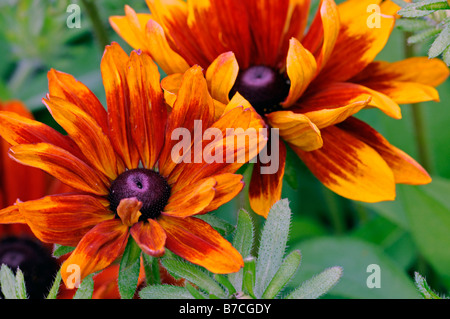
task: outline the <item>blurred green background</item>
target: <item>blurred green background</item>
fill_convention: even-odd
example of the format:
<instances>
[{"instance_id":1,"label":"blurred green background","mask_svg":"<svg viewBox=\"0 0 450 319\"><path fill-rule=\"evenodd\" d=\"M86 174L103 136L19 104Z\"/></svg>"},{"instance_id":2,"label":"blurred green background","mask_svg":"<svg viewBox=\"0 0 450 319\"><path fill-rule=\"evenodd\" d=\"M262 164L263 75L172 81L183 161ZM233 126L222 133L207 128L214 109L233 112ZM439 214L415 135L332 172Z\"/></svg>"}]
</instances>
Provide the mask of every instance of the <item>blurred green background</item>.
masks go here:
<instances>
[{"instance_id":1,"label":"blurred green background","mask_svg":"<svg viewBox=\"0 0 450 319\"><path fill-rule=\"evenodd\" d=\"M450 290L450 131L450 80L439 87L441 102L430 102L414 106L402 105L403 120L395 120L374 109L361 111L357 116L366 121L380 132L394 145L405 151L425 166L434 179L430 185L416 187L401 185L397 187L397 199L392 202L369 204L351 201L338 196L322 186L293 153L289 151L283 190L283 198L289 198L294 217L292 222L289 249L300 249L303 257L301 267L292 283L293 287L330 266L338 265L344 267L344 275L338 285L333 288L327 297L340 298L421 298L413 282L415 270L426 277L431 287L441 294L448 294ZM109 26L108 17L112 15L124 15L124 4L129 4L138 12L148 12L145 1L105 0L95 0L96 11L91 10L94 1L0 0L0 100L21 99L40 121L56 126L41 101L48 91L46 74L50 67L71 74L88 86L105 105L105 98L99 66L105 42L117 41L128 53L131 49ZM386 46L376 60L397 61L405 58L405 34L396 28ZM237 208L248 207L246 188L239 197L219 209L217 214L235 223ZM371 264L378 264L381 269L381 288L367 288L366 281L368 276L367 267ZM68 28L66 22L71 12L65 12L69 4L79 4L81 11L81 28ZM416 55L426 56L426 44L416 48ZM421 120L423 129L417 134L415 119ZM255 222L260 225L264 221L255 215ZM243 167L242 172L247 175L251 167ZM424 137L424 143L418 143L419 137ZM312 11L316 8L317 1L313 1ZM98 19L91 20L96 13Z\"/></svg>"}]
</instances>

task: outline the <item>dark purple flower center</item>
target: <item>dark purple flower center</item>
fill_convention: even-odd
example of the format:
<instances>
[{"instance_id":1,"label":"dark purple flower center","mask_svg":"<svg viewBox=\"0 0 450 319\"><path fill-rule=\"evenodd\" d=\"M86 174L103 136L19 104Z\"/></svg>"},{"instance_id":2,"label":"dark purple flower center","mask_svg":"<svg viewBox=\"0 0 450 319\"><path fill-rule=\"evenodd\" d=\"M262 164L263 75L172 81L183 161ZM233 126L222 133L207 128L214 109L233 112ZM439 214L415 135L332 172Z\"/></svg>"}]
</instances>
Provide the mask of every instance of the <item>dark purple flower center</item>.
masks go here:
<instances>
[{"instance_id":1,"label":"dark purple flower center","mask_svg":"<svg viewBox=\"0 0 450 319\"><path fill-rule=\"evenodd\" d=\"M18 267L23 272L27 293L30 299L43 299L48 294L54 278L58 270L58 265L56 260L51 255L50 251L37 242L28 238L6 237L0 241L0 264L6 264L15 273Z\"/></svg>"},{"instance_id":2,"label":"dark purple flower center","mask_svg":"<svg viewBox=\"0 0 450 319\"><path fill-rule=\"evenodd\" d=\"M137 168L125 172L118 176L116 180L111 184L109 196L110 205L110 209L116 213L121 199L136 197L143 205L140 211L142 215L139 220L146 220L150 218L154 219L159 216L166 205L170 196L171 190L165 178L153 170L141 168Z\"/></svg>"},{"instance_id":3,"label":"dark purple flower center","mask_svg":"<svg viewBox=\"0 0 450 319\"><path fill-rule=\"evenodd\" d=\"M240 72L236 80L235 84L230 92L230 98L237 92L250 102L257 112L262 115L281 109L280 103L285 100L288 95L290 87L290 82L284 75L271 68L260 65L256 65Z\"/></svg>"}]
</instances>

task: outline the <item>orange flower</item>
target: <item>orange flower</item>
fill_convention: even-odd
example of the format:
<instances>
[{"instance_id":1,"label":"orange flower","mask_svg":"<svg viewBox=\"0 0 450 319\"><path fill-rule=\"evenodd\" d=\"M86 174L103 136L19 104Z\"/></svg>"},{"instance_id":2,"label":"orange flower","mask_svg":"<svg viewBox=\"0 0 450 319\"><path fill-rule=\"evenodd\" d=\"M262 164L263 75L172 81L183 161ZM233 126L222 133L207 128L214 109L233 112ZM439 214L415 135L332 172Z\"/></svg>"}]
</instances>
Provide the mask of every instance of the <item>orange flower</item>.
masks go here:
<instances>
[{"instance_id":1,"label":"orange flower","mask_svg":"<svg viewBox=\"0 0 450 319\"><path fill-rule=\"evenodd\" d=\"M45 245L37 240L26 224L16 224L0 225L0 265L5 264L15 272L18 266L24 274L27 293L30 298L43 298L51 285L58 268L57 260L52 257L52 245ZM36 199L61 189L62 184L55 180L50 179L46 173L34 168L23 166L10 159L8 155L9 144L0 139L0 210L13 204L17 199L26 200ZM32 119L32 115L21 101L12 100L4 103L0 102L0 111L13 112L27 118ZM31 187L24 187L24 183L30 183Z\"/></svg>"},{"instance_id":2,"label":"orange flower","mask_svg":"<svg viewBox=\"0 0 450 319\"><path fill-rule=\"evenodd\" d=\"M228 128L241 127L245 129L257 122L251 121L252 110L232 106L215 122L213 101L208 92L206 81L200 67L194 66L186 71L176 100L169 115L160 84L160 75L156 65L147 54L133 51L129 57L116 43L106 47L101 63L101 69L107 104L107 111L88 88L68 74L52 70L48 74L50 92L43 101L56 121L67 132L66 136L41 123L7 112L0 112L0 133L11 145L10 156L18 162L42 169L77 190L76 192L44 197L38 200L18 202L0 212L0 222L22 221L27 223L41 241L77 247L60 268L65 285L72 270L67 268L72 264L79 265L82 278L111 264L122 254L130 234L143 252L153 256L162 256L166 248L178 255L215 273L237 272L243 265L242 257L224 238L207 223L193 216L214 210L237 195L243 187L242 176L233 173L244 164L198 161L194 163L174 162L172 154L176 142L171 137L177 128L183 128L192 133L198 120L202 123L203 129L213 127L223 132ZM229 143L226 135L219 142L224 153L235 154L243 150ZM245 151L247 158L257 155L257 150ZM195 145L183 156L193 156Z\"/></svg>"},{"instance_id":3,"label":"orange flower","mask_svg":"<svg viewBox=\"0 0 450 319\"><path fill-rule=\"evenodd\" d=\"M178 73L197 63L205 68L209 89L217 105L226 104L236 91L246 98L271 127L278 128L281 137L295 152L322 183L335 192L350 199L369 202L395 199L395 183L420 184L429 183L431 179L425 170L409 156L390 144L371 127L351 116L364 108L375 107L394 118L401 118L400 104L440 99L435 88L448 77L448 69L442 61L418 57L392 63L372 61L385 45L393 28L398 7L389 1L373 0L349 0L337 6L333 0L321 0L317 13L305 35L310 0L232 0L228 1L214 0L146 0L152 14L135 13L129 6L125 7L125 16L110 16L110 24L130 45L149 53L169 76L162 82L167 94L175 92L180 83ZM286 152L284 144L280 143L279 161L282 165L276 174L260 175L261 162L255 164L249 191L251 207L259 214L266 216L272 204L280 198ZM371 5L381 5L381 15L375 12Z\"/></svg>"}]
</instances>

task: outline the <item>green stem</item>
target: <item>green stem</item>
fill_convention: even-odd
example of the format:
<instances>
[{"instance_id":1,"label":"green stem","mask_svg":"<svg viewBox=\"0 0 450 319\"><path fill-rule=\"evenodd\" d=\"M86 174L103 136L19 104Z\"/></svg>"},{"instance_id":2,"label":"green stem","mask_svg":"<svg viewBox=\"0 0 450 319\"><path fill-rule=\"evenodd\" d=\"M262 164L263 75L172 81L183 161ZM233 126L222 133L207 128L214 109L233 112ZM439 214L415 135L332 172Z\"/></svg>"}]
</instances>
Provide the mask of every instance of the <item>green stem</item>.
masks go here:
<instances>
[{"instance_id":1,"label":"green stem","mask_svg":"<svg viewBox=\"0 0 450 319\"><path fill-rule=\"evenodd\" d=\"M105 46L110 44L110 42L107 31L100 17L95 1L91 0L82 0L82 2L92 23L94 33L101 50L104 50Z\"/></svg>"},{"instance_id":2,"label":"green stem","mask_svg":"<svg viewBox=\"0 0 450 319\"><path fill-rule=\"evenodd\" d=\"M427 129L423 107L422 103L415 103L411 105L412 107L412 118L416 143L417 150L418 154L418 158L422 166L432 175L434 169L433 164L430 147L428 142L427 133L428 129ZM406 39L412 34L405 32L404 49L404 53L406 58L415 57L415 47L412 45L408 45Z\"/></svg>"}]
</instances>

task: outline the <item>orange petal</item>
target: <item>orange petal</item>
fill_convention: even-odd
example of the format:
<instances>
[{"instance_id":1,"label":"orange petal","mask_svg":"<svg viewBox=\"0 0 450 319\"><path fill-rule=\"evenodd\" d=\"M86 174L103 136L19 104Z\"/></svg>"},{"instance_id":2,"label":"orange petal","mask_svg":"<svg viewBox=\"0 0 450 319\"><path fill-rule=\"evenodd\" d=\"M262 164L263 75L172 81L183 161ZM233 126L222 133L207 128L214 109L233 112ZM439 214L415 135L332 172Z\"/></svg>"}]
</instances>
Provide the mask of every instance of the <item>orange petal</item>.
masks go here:
<instances>
[{"instance_id":1,"label":"orange petal","mask_svg":"<svg viewBox=\"0 0 450 319\"><path fill-rule=\"evenodd\" d=\"M120 219L110 219L99 224L86 233L70 256L61 267L61 276L67 288L73 287L73 282L68 281L73 279L74 270L79 269L79 280L81 281L88 275L92 273L105 268L111 264L115 259L121 255L125 248L128 237L128 227L122 224Z\"/></svg>"},{"instance_id":2,"label":"orange petal","mask_svg":"<svg viewBox=\"0 0 450 319\"><path fill-rule=\"evenodd\" d=\"M75 105L60 98L50 96L49 99L42 99L50 111L53 117L76 143L82 151L88 161L98 170L113 180L119 175L118 163L119 163L108 136L103 131L101 127L97 124L96 120ZM119 171L124 171L123 166Z\"/></svg>"},{"instance_id":3,"label":"orange petal","mask_svg":"<svg viewBox=\"0 0 450 319\"><path fill-rule=\"evenodd\" d=\"M233 52L228 52L222 54L214 60L212 64L208 68L206 72L206 78L208 85L208 87L212 97L222 103L227 104L229 101L229 94L236 80L239 70L239 66Z\"/></svg>"},{"instance_id":4,"label":"orange petal","mask_svg":"<svg viewBox=\"0 0 450 319\"><path fill-rule=\"evenodd\" d=\"M109 192L109 181L105 179L87 164L65 150L50 144L42 143L36 144L24 144L11 147L10 152L10 156L18 162L23 164L41 169L52 175L66 184L76 189L98 195L107 195Z\"/></svg>"},{"instance_id":5,"label":"orange petal","mask_svg":"<svg viewBox=\"0 0 450 319\"><path fill-rule=\"evenodd\" d=\"M263 168L273 164L272 162L267 163L263 163L259 160L254 164L249 189L249 195L250 205L254 212L266 218L267 218L270 209L277 201L281 199L282 183L285 168L286 150L284 143L279 140L279 148L278 159L279 166L275 173L268 174L263 172ZM267 148L271 144L269 142Z\"/></svg>"},{"instance_id":6,"label":"orange petal","mask_svg":"<svg viewBox=\"0 0 450 319\"><path fill-rule=\"evenodd\" d=\"M414 57L392 63L383 61L376 61L371 63L361 72L350 80L353 82L357 82L370 87L370 84L380 82L398 81L403 82L413 82L430 86L436 87L443 83L448 77L450 72L448 68L442 60L436 58L432 59L425 57Z\"/></svg>"},{"instance_id":7,"label":"orange petal","mask_svg":"<svg viewBox=\"0 0 450 319\"><path fill-rule=\"evenodd\" d=\"M3 224L23 223L27 223L25 219L20 213L17 205L14 204L0 210L0 223Z\"/></svg>"},{"instance_id":8,"label":"orange petal","mask_svg":"<svg viewBox=\"0 0 450 319\"><path fill-rule=\"evenodd\" d=\"M381 14L377 16L381 25L371 28L368 23L374 13L367 10L368 6L374 4L379 4L380 0L351 0L343 3L338 6L341 25L339 35L330 58L321 72L317 81L325 82L332 81L345 81L362 71L368 64L372 62L377 55L384 47L390 35L395 23L395 17Z\"/></svg>"},{"instance_id":9,"label":"orange petal","mask_svg":"<svg viewBox=\"0 0 450 319\"><path fill-rule=\"evenodd\" d=\"M242 1L236 0L222 1L210 0L187 1L189 11L188 20L188 24L193 37L194 42L203 55L210 63L224 52L233 51L236 55L237 60L241 63L243 67L247 68L251 60L252 45L252 35L249 26L249 13ZM200 64L206 68L207 65Z\"/></svg>"},{"instance_id":10,"label":"orange petal","mask_svg":"<svg viewBox=\"0 0 450 319\"><path fill-rule=\"evenodd\" d=\"M392 99L388 96L382 93L377 91L361 85L360 88L364 90L372 96L371 100L368 104L369 107L374 107L379 109L387 115L395 119L402 119L401 109L399 105Z\"/></svg>"},{"instance_id":11,"label":"orange petal","mask_svg":"<svg viewBox=\"0 0 450 319\"><path fill-rule=\"evenodd\" d=\"M146 168L153 168L157 160L165 140L165 129L160 129L165 127L167 119L167 109L164 100L162 90L160 84L160 75L156 65L147 54L133 51L128 63L126 76L130 98L130 123L132 128L131 133L134 143L138 149L142 164Z\"/></svg>"},{"instance_id":12,"label":"orange petal","mask_svg":"<svg viewBox=\"0 0 450 319\"><path fill-rule=\"evenodd\" d=\"M210 203L204 210L204 212L209 212L215 210L235 197L244 187L243 176L238 174L225 173L227 174L215 175L214 178L217 183L214 188L215 190L215 194L214 198Z\"/></svg>"},{"instance_id":13,"label":"orange petal","mask_svg":"<svg viewBox=\"0 0 450 319\"><path fill-rule=\"evenodd\" d=\"M302 40L306 26L307 26L309 10L310 10L310 0L290 0L288 12L285 21L284 33L280 42L279 57L281 59L286 57L290 44L290 39L295 38L299 40Z\"/></svg>"},{"instance_id":14,"label":"orange petal","mask_svg":"<svg viewBox=\"0 0 450 319\"><path fill-rule=\"evenodd\" d=\"M136 242L143 252L151 256L158 257L162 256L165 252L166 234L163 228L159 224L158 222L152 219L148 219L147 221L143 222L139 222L130 228L130 233L133 237Z\"/></svg>"},{"instance_id":15,"label":"orange petal","mask_svg":"<svg viewBox=\"0 0 450 319\"><path fill-rule=\"evenodd\" d=\"M193 33L190 26L188 24L188 3L181 0L145 0L152 14L153 19L162 27L169 43L171 47L176 49L176 50L186 61L191 66L197 64L206 68L217 55L210 60L206 58L198 43L198 39Z\"/></svg>"},{"instance_id":16,"label":"orange petal","mask_svg":"<svg viewBox=\"0 0 450 319\"><path fill-rule=\"evenodd\" d=\"M352 117L337 126L342 129L351 134L377 151L387 163L393 172L396 183L410 184L415 185L426 184L431 182L431 178L422 166L420 166L417 162L404 152L390 144L383 136L367 124L353 117Z\"/></svg>"},{"instance_id":17,"label":"orange petal","mask_svg":"<svg viewBox=\"0 0 450 319\"><path fill-rule=\"evenodd\" d=\"M317 73L322 70L330 58L338 38L340 27L340 20L337 6L333 0L322 0L319 6L319 9L305 37L302 41L302 43L306 49L310 51L314 56L317 63Z\"/></svg>"},{"instance_id":18,"label":"orange petal","mask_svg":"<svg viewBox=\"0 0 450 319\"><path fill-rule=\"evenodd\" d=\"M306 116L320 129L333 125L342 121L348 117L356 113L366 106L370 102L372 98L368 91L356 85L349 83L333 83L316 92L309 95L303 99L296 105L291 110L296 113L300 113Z\"/></svg>"},{"instance_id":19,"label":"orange petal","mask_svg":"<svg viewBox=\"0 0 450 319\"><path fill-rule=\"evenodd\" d=\"M130 227L137 223L141 214L140 210L142 207L142 202L138 201L135 197L131 198L125 198L121 200L117 208L117 214L126 226Z\"/></svg>"},{"instance_id":20,"label":"orange petal","mask_svg":"<svg viewBox=\"0 0 450 319\"><path fill-rule=\"evenodd\" d=\"M201 68L195 65L184 74L183 80L171 113L169 116L166 131L166 136L170 138L175 130L182 128L187 129L190 133L191 145L198 136L194 136L195 130L202 135L204 130L210 126L214 118L214 108L213 101L208 92L207 84ZM180 142L171 139L165 143L159 161L160 171L163 176L168 176L177 164L172 158L172 151L174 146Z\"/></svg>"},{"instance_id":21,"label":"orange petal","mask_svg":"<svg viewBox=\"0 0 450 319\"><path fill-rule=\"evenodd\" d=\"M106 99L108 108L109 130L110 139L113 144L115 152L120 155L124 162L126 167L130 169L137 167L139 162L139 154L132 140L131 133L133 129L129 120L130 116L130 94L126 80L128 56L117 43L112 43L111 45L107 45L101 61L101 71L106 95Z\"/></svg>"},{"instance_id":22,"label":"orange petal","mask_svg":"<svg viewBox=\"0 0 450 319\"><path fill-rule=\"evenodd\" d=\"M210 129L214 129L218 135L213 137L209 140L205 139L201 144L201 150L192 154L193 160L189 163L179 163L173 172L171 179L176 180L178 187L182 187L200 179L224 173L233 173L245 163L256 156L264 147L267 142L267 135L264 131L260 133L260 128L253 127L252 119L254 110L241 107L236 107L227 112L217 121L211 125ZM185 156L191 156L190 152L189 154Z\"/></svg>"},{"instance_id":23,"label":"orange petal","mask_svg":"<svg viewBox=\"0 0 450 319\"><path fill-rule=\"evenodd\" d=\"M214 273L222 274L236 272L244 265L242 257L237 250L207 223L194 217L177 218L166 216L161 216L158 221L167 234L166 246L170 251L187 260L203 267Z\"/></svg>"},{"instance_id":24,"label":"orange petal","mask_svg":"<svg viewBox=\"0 0 450 319\"><path fill-rule=\"evenodd\" d=\"M75 246L84 235L93 227L99 223L114 218L114 214L104 206L104 204L93 196L77 194L72 195L57 195L44 197L40 199L24 202L18 202L17 205L20 212L34 233L41 241L49 243L56 243L69 246Z\"/></svg>"},{"instance_id":25,"label":"orange petal","mask_svg":"<svg viewBox=\"0 0 450 319\"><path fill-rule=\"evenodd\" d=\"M165 77L161 80L161 86L164 92L164 98L167 104L172 108L176 100L178 92L181 86L183 79L183 73L175 73L177 74L172 74Z\"/></svg>"},{"instance_id":26,"label":"orange petal","mask_svg":"<svg viewBox=\"0 0 450 319\"><path fill-rule=\"evenodd\" d=\"M152 14L140 13L136 14L136 12L129 6L125 4L125 16L113 16L109 17L109 21L112 27L132 48L137 49L143 49L147 47L147 44L145 34L145 30L147 22L152 18Z\"/></svg>"},{"instance_id":27,"label":"orange petal","mask_svg":"<svg viewBox=\"0 0 450 319\"><path fill-rule=\"evenodd\" d=\"M162 214L175 217L183 217L192 216L201 213L211 202L215 196L215 190L216 180L213 178L206 178L195 183L188 185L181 189L172 193L166 206Z\"/></svg>"},{"instance_id":28,"label":"orange petal","mask_svg":"<svg viewBox=\"0 0 450 319\"><path fill-rule=\"evenodd\" d=\"M146 26L146 44L145 51L149 53L152 57L164 71L166 74L181 73L185 72L189 67L189 66L185 59L171 48L167 40L162 27L154 20L149 20Z\"/></svg>"},{"instance_id":29,"label":"orange petal","mask_svg":"<svg viewBox=\"0 0 450 319\"><path fill-rule=\"evenodd\" d=\"M108 123L106 110L91 90L82 83L78 81L71 75L52 69L47 73L49 90L49 95L61 98L77 106L82 110L94 118L99 126L101 127L104 133L108 133Z\"/></svg>"},{"instance_id":30,"label":"orange petal","mask_svg":"<svg viewBox=\"0 0 450 319\"><path fill-rule=\"evenodd\" d=\"M290 45L287 57L287 74L290 80L291 84L288 96L282 104L285 108L290 106L297 101L307 88L316 74L317 66L314 56L306 49L302 45L297 39L293 38L290 41Z\"/></svg>"},{"instance_id":31,"label":"orange petal","mask_svg":"<svg viewBox=\"0 0 450 319\"><path fill-rule=\"evenodd\" d=\"M382 157L372 148L363 142L334 125L321 130L324 143L323 147L318 150L310 152L305 152L295 147L291 147L308 167L311 171L322 183L333 191L342 196L350 199L368 202L375 202L395 199L395 184L393 172Z\"/></svg>"},{"instance_id":32,"label":"orange petal","mask_svg":"<svg viewBox=\"0 0 450 319\"><path fill-rule=\"evenodd\" d=\"M258 65L260 64L276 68L284 57L280 57L281 42L286 32L285 27L286 21L289 15L290 4L290 0L280 0L276 1L268 0L248 0L243 1L246 6L251 31L255 47L255 52L252 52L252 63Z\"/></svg>"},{"instance_id":33,"label":"orange petal","mask_svg":"<svg viewBox=\"0 0 450 319\"><path fill-rule=\"evenodd\" d=\"M311 151L322 147L323 143L320 132L316 125L306 116L302 114L297 114L290 111L277 111L266 115L268 122L272 128L279 128L279 134L285 141L298 147L306 151Z\"/></svg>"},{"instance_id":34,"label":"orange petal","mask_svg":"<svg viewBox=\"0 0 450 319\"><path fill-rule=\"evenodd\" d=\"M84 157L75 143L68 137L63 135L49 126L37 121L25 117L13 112L8 112L0 112L0 134L10 145L25 144L32 144L44 142L60 147L81 158Z\"/></svg>"}]
</instances>

